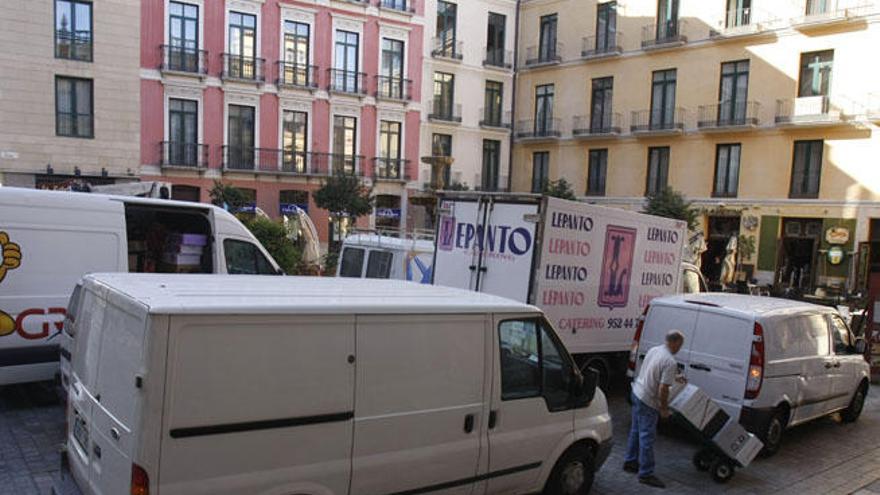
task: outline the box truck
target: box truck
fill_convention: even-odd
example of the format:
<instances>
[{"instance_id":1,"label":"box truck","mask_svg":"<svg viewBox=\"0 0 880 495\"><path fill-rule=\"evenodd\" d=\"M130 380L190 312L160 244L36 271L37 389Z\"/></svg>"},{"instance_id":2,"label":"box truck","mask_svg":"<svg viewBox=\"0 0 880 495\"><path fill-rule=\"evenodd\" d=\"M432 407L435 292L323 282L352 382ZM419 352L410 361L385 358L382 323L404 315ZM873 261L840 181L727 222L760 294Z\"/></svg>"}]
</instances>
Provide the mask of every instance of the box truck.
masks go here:
<instances>
[{"instance_id":1,"label":"box truck","mask_svg":"<svg viewBox=\"0 0 880 495\"><path fill-rule=\"evenodd\" d=\"M609 377L624 372L636 326L649 300L682 291L682 256L687 230L686 222L556 198L506 193L441 193L438 204L436 245L433 276L434 284L468 289L502 296L536 305L543 310L580 366L594 369L600 376L600 383L606 385Z\"/></svg>"}]
</instances>

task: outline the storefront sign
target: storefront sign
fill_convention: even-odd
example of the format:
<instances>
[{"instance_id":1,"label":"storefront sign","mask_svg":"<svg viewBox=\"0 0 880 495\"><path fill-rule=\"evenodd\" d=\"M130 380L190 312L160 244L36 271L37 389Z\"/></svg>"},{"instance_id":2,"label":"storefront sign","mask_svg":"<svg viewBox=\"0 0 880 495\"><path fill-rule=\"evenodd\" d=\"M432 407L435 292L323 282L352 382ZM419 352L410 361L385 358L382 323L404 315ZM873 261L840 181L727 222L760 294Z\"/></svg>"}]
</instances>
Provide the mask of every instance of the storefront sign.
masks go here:
<instances>
[{"instance_id":1,"label":"storefront sign","mask_svg":"<svg viewBox=\"0 0 880 495\"><path fill-rule=\"evenodd\" d=\"M842 248L838 246L835 246L828 250L827 256L828 262L832 265L839 265L843 260L844 256L844 252Z\"/></svg>"},{"instance_id":2,"label":"storefront sign","mask_svg":"<svg viewBox=\"0 0 880 495\"><path fill-rule=\"evenodd\" d=\"M393 219L401 219L401 209L397 208L376 208L376 218Z\"/></svg>"},{"instance_id":3,"label":"storefront sign","mask_svg":"<svg viewBox=\"0 0 880 495\"><path fill-rule=\"evenodd\" d=\"M850 230L844 227L831 227L826 232L826 240L829 244L840 245L846 244L849 240L850 236Z\"/></svg>"},{"instance_id":4,"label":"storefront sign","mask_svg":"<svg viewBox=\"0 0 880 495\"><path fill-rule=\"evenodd\" d=\"M280 203L280 215L297 215L301 211L308 213L308 204Z\"/></svg>"}]
</instances>

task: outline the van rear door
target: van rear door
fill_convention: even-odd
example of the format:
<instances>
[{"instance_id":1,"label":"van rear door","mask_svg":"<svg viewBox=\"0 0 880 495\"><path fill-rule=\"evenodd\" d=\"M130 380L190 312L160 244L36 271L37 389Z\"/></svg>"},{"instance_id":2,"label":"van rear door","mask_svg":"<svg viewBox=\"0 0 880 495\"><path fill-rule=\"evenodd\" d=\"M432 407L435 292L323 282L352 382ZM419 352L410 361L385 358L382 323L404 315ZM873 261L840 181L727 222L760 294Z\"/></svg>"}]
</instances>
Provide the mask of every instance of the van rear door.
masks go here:
<instances>
[{"instance_id":1,"label":"van rear door","mask_svg":"<svg viewBox=\"0 0 880 495\"><path fill-rule=\"evenodd\" d=\"M699 314L695 331L692 337L686 371L688 381L707 392L732 418L737 419L743 402L753 335L754 320L747 317L725 314L715 308L704 307Z\"/></svg>"},{"instance_id":2,"label":"van rear door","mask_svg":"<svg viewBox=\"0 0 880 495\"><path fill-rule=\"evenodd\" d=\"M642 362L648 350L658 345L664 344L666 333L674 329L681 331L685 338L684 344L680 351L674 356L679 365L679 369L683 372L689 361L689 351L697 322L700 306L685 302L676 304L660 303L652 303L644 324L641 338L639 344L635 376L637 376Z\"/></svg>"}]
</instances>

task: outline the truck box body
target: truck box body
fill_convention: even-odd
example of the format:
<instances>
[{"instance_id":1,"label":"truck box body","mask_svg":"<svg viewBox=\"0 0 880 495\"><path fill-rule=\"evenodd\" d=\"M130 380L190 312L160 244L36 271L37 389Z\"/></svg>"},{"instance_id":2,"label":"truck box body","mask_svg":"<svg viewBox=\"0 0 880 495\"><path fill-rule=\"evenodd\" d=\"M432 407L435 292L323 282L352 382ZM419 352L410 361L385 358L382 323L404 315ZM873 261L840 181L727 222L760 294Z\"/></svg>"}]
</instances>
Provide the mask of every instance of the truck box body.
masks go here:
<instances>
[{"instance_id":1,"label":"truck box body","mask_svg":"<svg viewBox=\"0 0 880 495\"><path fill-rule=\"evenodd\" d=\"M625 352L629 349L639 317L650 299L679 292L682 250L686 235L685 222L555 198L521 195L460 193L441 196L433 283L500 295L536 305L544 311L572 354Z\"/></svg>"}]
</instances>

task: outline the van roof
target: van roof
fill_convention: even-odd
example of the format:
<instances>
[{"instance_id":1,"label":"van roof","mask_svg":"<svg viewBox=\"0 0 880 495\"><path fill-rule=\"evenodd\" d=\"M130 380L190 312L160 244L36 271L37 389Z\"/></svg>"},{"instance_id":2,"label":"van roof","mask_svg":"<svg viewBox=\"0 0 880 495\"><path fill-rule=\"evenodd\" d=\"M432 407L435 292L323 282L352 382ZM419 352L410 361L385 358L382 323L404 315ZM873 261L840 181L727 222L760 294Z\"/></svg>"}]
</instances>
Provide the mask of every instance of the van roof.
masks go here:
<instances>
[{"instance_id":1,"label":"van roof","mask_svg":"<svg viewBox=\"0 0 880 495\"><path fill-rule=\"evenodd\" d=\"M201 203L151 198L144 198L131 196L109 195L94 193L42 190L13 187L0 187L0 204L7 203L21 206L75 208L88 210L93 209L102 209L107 201L121 201L126 203L159 206L168 206L188 208L213 209L225 211L213 205Z\"/></svg>"},{"instance_id":2,"label":"van roof","mask_svg":"<svg viewBox=\"0 0 880 495\"><path fill-rule=\"evenodd\" d=\"M148 312L155 314L327 314L462 313L507 312L538 312L537 308L505 298L457 289L393 280L316 277L228 275L200 275L106 273L86 275L86 285L95 284L128 297L146 306Z\"/></svg>"},{"instance_id":3,"label":"van roof","mask_svg":"<svg viewBox=\"0 0 880 495\"><path fill-rule=\"evenodd\" d=\"M344 241L344 246L372 248L379 248L399 250L409 250L416 249L427 252L434 252L434 245L433 241L422 239L403 238L377 234L375 233L357 233L346 237Z\"/></svg>"},{"instance_id":4,"label":"van roof","mask_svg":"<svg viewBox=\"0 0 880 495\"><path fill-rule=\"evenodd\" d=\"M682 294L654 299L650 304L666 304L671 305L694 304L720 308L745 315L760 317L780 316L787 314L807 311L820 312L832 312L833 308L808 303L800 301L762 296L758 296L724 293L702 293L700 294Z\"/></svg>"}]
</instances>

